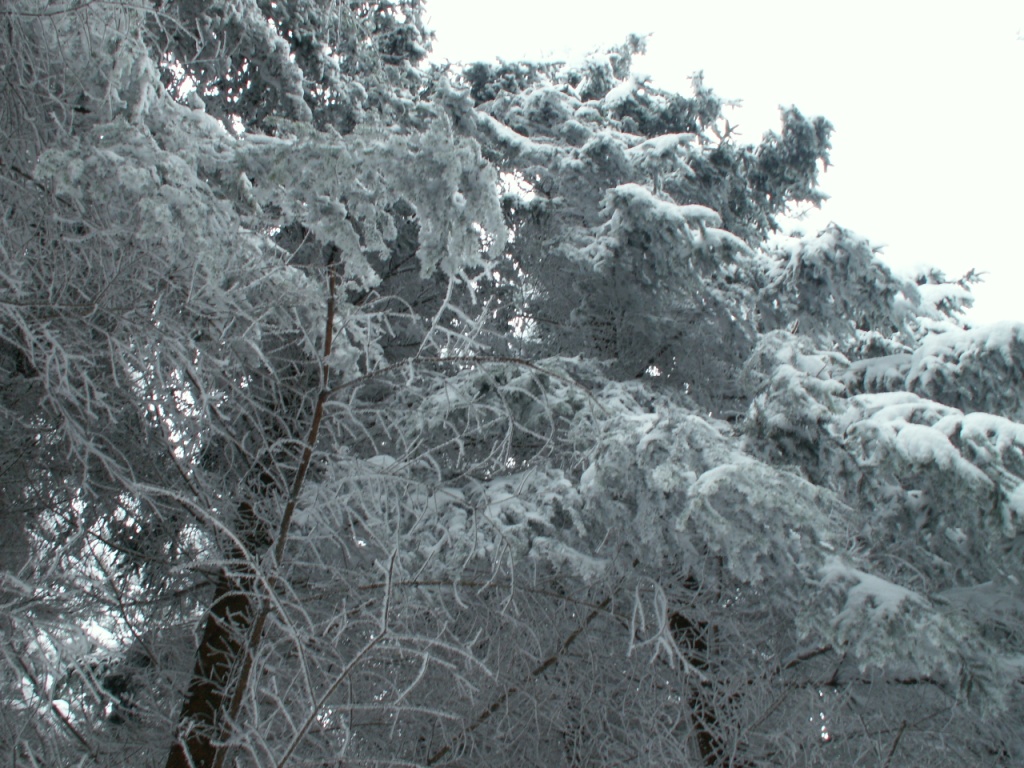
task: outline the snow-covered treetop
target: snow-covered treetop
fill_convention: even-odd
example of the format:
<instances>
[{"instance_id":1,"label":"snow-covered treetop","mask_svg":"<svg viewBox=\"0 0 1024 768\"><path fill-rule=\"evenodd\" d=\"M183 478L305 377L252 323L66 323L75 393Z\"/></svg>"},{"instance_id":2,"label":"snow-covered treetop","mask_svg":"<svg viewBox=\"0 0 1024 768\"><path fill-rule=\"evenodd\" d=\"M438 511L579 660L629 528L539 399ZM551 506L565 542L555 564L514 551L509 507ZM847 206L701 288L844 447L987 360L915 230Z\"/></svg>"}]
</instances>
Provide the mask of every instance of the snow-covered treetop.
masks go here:
<instances>
[{"instance_id":1,"label":"snow-covered treetop","mask_svg":"<svg viewBox=\"0 0 1024 768\"><path fill-rule=\"evenodd\" d=\"M759 144L740 144L721 112L725 103L695 74L689 96L662 91L632 69L641 38L577 62L426 67L421 3L258 0L61 6L35 0L1 16L0 56L16 108L0 111L0 452L3 486L0 613L5 643L0 732L20 734L11 754L29 764L209 764L235 758L261 764L623 765L852 765L914 747L916 761L1003 765L1020 757L1024 503L1024 325L965 326L971 276L952 283L933 271L904 280L888 269L869 240L836 224L810 236L779 236L776 218L793 205L822 203L817 174L829 164L830 123L789 108Z\"/></svg>"}]
</instances>

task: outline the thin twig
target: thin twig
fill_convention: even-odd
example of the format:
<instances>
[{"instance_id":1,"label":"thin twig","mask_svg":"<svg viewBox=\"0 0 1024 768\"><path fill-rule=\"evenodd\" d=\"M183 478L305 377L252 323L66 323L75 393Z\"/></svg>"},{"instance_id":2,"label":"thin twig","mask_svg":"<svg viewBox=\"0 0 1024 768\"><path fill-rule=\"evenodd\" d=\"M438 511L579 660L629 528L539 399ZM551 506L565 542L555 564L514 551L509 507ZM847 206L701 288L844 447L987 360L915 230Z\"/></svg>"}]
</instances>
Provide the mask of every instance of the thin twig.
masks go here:
<instances>
[{"instance_id":1,"label":"thin twig","mask_svg":"<svg viewBox=\"0 0 1024 768\"><path fill-rule=\"evenodd\" d=\"M378 645L383 641L388 634L388 626L392 593L391 587L394 568L397 557L397 550L393 550L390 560L388 574L388 586L382 612L380 631L354 656L315 704L311 712L289 745L283 756L276 764L276 768L283 768L306 735L327 702L341 684L345 681L360 662Z\"/></svg>"},{"instance_id":2,"label":"thin twig","mask_svg":"<svg viewBox=\"0 0 1024 768\"><path fill-rule=\"evenodd\" d=\"M14 661L26 678L30 682L35 693L41 699L45 698L49 699L49 707L59 721L83 747L94 762L99 766L100 762L96 750L88 741L82 733L76 728L71 720L51 698L42 696L42 687L36 677L28 667L20 653L16 649L12 648L14 655Z\"/></svg>"},{"instance_id":3,"label":"thin twig","mask_svg":"<svg viewBox=\"0 0 1024 768\"><path fill-rule=\"evenodd\" d=\"M890 764L898 746L902 736L907 726L907 721L904 719L901 723L900 727L895 738L886 758L883 768L889 768Z\"/></svg>"},{"instance_id":4,"label":"thin twig","mask_svg":"<svg viewBox=\"0 0 1024 768\"><path fill-rule=\"evenodd\" d=\"M427 760L427 765L433 765L450 752L499 710L509 698L520 690L520 686L512 686L501 693L494 702L477 717L453 742L444 746ZM612 596L608 595L563 642L557 651L548 657L528 674L527 681L537 678L547 670L556 664L594 619L610 604Z\"/></svg>"},{"instance_id":5,"label":"thin twig","mask_svg":"<svg viewBox=\"0 0 1024 768\"><path fill-rule=\"evenodd\" d=\"M273 557L271 565L276 566L282 560L290 527L311 461L317 440L326 402L329 396L329 359L333 345L333 333L336 305L337 275L336 267L337 249L331 248L327 264L328 276L328 291L320 391L316 403L302 458L282 518L272 553ZM247 649L226 716L226 722L233 722L240 711L243 698L246 692L254 661L270 611L269 606L265 601L253 624ZM213 768L222 768L227 754L227 749L220 749ZM272 592L277 579L272 573L268 580L267 589Z\"/></svg>"}]
</instances>

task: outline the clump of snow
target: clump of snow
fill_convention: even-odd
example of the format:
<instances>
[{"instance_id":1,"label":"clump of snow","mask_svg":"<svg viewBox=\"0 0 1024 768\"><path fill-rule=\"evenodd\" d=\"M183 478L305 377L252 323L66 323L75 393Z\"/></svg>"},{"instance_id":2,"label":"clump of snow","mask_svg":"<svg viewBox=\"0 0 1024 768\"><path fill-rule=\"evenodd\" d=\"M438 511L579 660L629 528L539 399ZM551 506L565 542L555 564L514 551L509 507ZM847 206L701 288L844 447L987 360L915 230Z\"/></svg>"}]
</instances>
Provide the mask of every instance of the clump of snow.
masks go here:
<instances>
[{"instance_id":1,"label":"clump of snow","mask_svg":"<svg viewBox=\"0 0 1024 768\"><path fill-rule=\"evenodd\" d=\"M670 461L658 465L651 473L652 485L661 493L668 494L686 490L696 482L697 476L695 472Z\"/></svg>"},{"instance_id":2,"label":"clump of snow","mask_svg":"<svg viewBox=\"0 0 1024 768\"><path fill-rule=\"evenodd\" d=\"M942 405L909 392L883 392L858 395L850 399L850 407L838 425L845 431L860 429L866 426L893 434L901 423L935 423L945 416L962 416L962 412L954 408Z\"/></svg>"},{"instance_id":3,"label":"clump of snow","mask_svg":"<svg viewBox=\"0 0 1024 768\"><path fill-rule=\"evenodd\" d=\"M734 455L732 463L724 463L703 472L688 489L688 504L676 517L675 528L685 540L695 531L708 548L724 555L727 568L745 583L759 584L768 572L793 574L812 567L820 553L813 544L827 540L831 531L831 517L841 506L839 500L826 491L797 476L740 455Z\"/></svg>"},{"instance_id":4,"label":"clump of snow","mask_svg":"<svg viewBox=\"0 0 1024 768\"><path fill-rule=\"evenodd\" d=\"M581 493L587 496L592 494L599 489L597 479L597 465L591 463L583 473L580 479L579 485Z\"/></svg>"},{"instance_id":5,"label":"clump of snow","mask_svg":"<svg viewBox=\"0 0 1024 768\"><path fill-rule=\"evenodd\" d=\"M649 139L628 149L626 154L634 158L645 157L653 157L660 158L674 155L681 144L690 144L696 139L696 135L691 133L666 134Z\"/></svg>"},{"instance_id":6,"label":"clump of snow","mask_svg":"<svg viewBox=\"0 0 1024 768\"><path fill-rule=\"evenodd\" d=\"M713 227L722 224L721 216L712 209L697 204L679 205L657 197L644 186L634 183L626 183L618 186L608 192L608 203L648 210L651 216L682 227L687 227L698 223Z\"/></svg>"},{"instance_id":7,"label":"clump of snow","mask_svg":"<svg viewBox=\"0 0 1024 768\"><path fill-rule=\"evenodd\" d=\"M481 112L477 112L473 115L479 129L502 145L515 156L540 163L553 162L556 151L553 146L535 141L517 132L492 116Z\"/></svg>"},{"instance_id":8,"label":"clump of snow","mask_svg":"<svg viewBox=\"0 0 1024 768\"><path fill-rule=\"evenodd\" d=\"M399 462L395 457L385 454L379 454L366 459L366 463L372 466L385 470L392 468Z\"/></svg>"},{"instance_id":9,"label":"clump of snow","mask_svg":"<svg viewBox=\"0 0 1024 768\"><path fill-rule=\"evenodd\" d=\"M931 310L937 311L941 306L970 306L974 298L969 288L955 282L953 283L928 283L916 286L922 303Z\"/></svg>"},{"instance_id":10,"label":"clump of snow","mask_svg":"<svg viewBox=\"0 0 1024 768\"><path fill-rule=\"evenodd\" d=\"M1000 455L1015 447L1024 451L1024 425L994 414L978 412L964 415L959 426L960 436L976 444L989 443Z\"/></svg>"},{"instance_id":11,"label":"clump of snow","mask_svg":"<svg viewBox=\"0 0 1024 768\"><path fill-rule=\"evenodd\" d=\"M913 591L881 578L852 567L837 557L833 556L828 558L821 571L823 585L832 585L838 582L853 582L853 586L847 588L845 605L836 618L835 625L840 626L848 623L860 614L866 614L869 619L880 623L893 618L908 604L927 605L925 598Z\"/></svg>"},{"instance_id":12,"label":"clump of snow","mask_svg":"<svg viewBox=\"0 0 1024 768\"><path fill-rule=\"evenodd\" d=\"M962 481L974 487L991 486L987 475L956 446L965 438L961 426L965 418L961 411L906 392L861 394L850 399L850 406L838 423L845 440L850 444L859 443L867 458L877 462L892 452L905 463L917 467L931 465L943 470L951 471Z\"/></svg>"},{"instance_id":13,"label":"clump of snow","mask_svg":"<svg viewBox=\"0 0 1024 768\"><path fill-rule=\"evenodd\" d=\"M928 426L917 424L905 424L899 429L894 442L895 448L902 457L911 464L922 465L933 463L944 469L952 468L957 459L960 459L960 454L941 431Z\"/></svg>"},{"instance_id":14,"label":"clump of snow","mask_svg":"<svg viewBox=\"0 0 1024 768\"><path fill-rule=\"evenodd\" d=\"M897 386L902 386L911 363L912 357L911 353L898 353L896 354L867 358L853 362L848 369L847 378L856 382L862 382L866 389L882 389Z\"/></svg>"},{"instance_id":15,"label":"clump of snow","mask_svg":"<svg viewBox=\"0 0 1024 768\"><path fill-rule=\"evenodd\" d=\"M526 95L523 101L523 109L532 120L560 122L568 118L572 113L571 104L572 98L557 88L546 86L538 88Z\"/></svg>"},{"instance_id":16,"label":"clump of snow","mask_svg":"<svg viewBox=\"0 0 1024 768\"><path fill-rule=\"evenodd\" d=\"M720 248L724 246L728 246L748 255L752 256L753 252L745 241L732 233L722 229L712 227L708 227L704 232L704 238L707 243L713 247Z\"/></svg>"},{"instance_id":17,"label":"clump of snow","mask_svg":"<svg viewBox=\"0 0 1024 768\"><path fill-rule=\"evenodd\" d=\"M592 582L603 576L606 572L608 567L608 561L587 555L554 538L539 536L533 540L529 556L556 565L569 568L580 578L586 582Z\"/></svg>"},{"instance_id":18,"label":"clump of snow","mask_svg":"<svg viewBox=\"0 0 1024 768\"><path fill-rule=\"evenodd\" d=\"M635 76L623 81L609 91L605 96L603 101L606 107L613 108L618 106L629 99L641 84Z\"/></svg>"},{"instance_id":19,"label":"clump of snow","mask_svg":"<svg viewBox=\"0 0 1024 768\"><path fill-rule=\"evenodd\" d=\"M961 365L982 353L996 355L1009 367L1020 365L1020 361L1015 361L1015 350L1018 354L1024 343L1024 324L1010 321L1005 321L975 328L963 329L943 325L940 332L927 334L913 356L913 361L907 377L908 386L928 386L937 374L947 372L949 365Z\"/></svg>"},{"instance_id":20,"label":"clump of snow","mask_svg":"<svg viewBox=\"0 0 1024 768\"><path fill-rule=\"evenodd\" d=\"M1024 483L1021 483L1010 493L1004 505L1003 518L1003 526L1005 531L1011 535L1015 533L1019 523L1024 517Z\"/></svg>"}]
</instances>

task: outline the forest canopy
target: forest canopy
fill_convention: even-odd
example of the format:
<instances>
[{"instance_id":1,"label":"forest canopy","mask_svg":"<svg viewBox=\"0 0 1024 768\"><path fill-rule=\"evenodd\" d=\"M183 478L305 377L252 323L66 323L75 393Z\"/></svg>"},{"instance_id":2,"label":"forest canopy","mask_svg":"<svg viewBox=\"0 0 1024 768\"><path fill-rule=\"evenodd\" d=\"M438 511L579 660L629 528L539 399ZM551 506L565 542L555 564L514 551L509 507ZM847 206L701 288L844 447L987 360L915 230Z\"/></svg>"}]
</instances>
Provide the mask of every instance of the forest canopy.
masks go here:
<instances>
[{"instance_id":1,"label":"forest canopy","mask_svg":"<svg viewBox=\"0 0 1024 768\"><path fill-rule=\"evenodd\" d=\"M1014 765L1024 760L1024 324L973 327L965 318L976 276L895 275L869 239L836 223L809 235L785 235L780 217L824 200L818 177L829 167L833 125L790 107L758 143L740 143L722 113L727 102L695 73L689 94L668 93L632 70L645 42L636 36L580 62L431 63L421 0L94 0L11 0L0 5L0 749L11 766L693 766Z\"/></svg>"}]
</instances>

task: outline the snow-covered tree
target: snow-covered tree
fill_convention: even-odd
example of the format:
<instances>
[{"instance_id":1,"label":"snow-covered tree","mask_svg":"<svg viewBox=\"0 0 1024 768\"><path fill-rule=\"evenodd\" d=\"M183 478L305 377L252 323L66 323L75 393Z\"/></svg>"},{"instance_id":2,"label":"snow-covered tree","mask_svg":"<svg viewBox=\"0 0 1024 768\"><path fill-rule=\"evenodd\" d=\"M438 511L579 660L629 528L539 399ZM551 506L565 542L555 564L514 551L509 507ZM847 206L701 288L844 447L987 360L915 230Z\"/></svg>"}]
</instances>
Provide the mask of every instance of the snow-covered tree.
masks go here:
<instances>
[{"instance_id":1,"label":"snow-covered tree","mask_svg":"<svg viewBox=\"0 0 1024 768\"><path fill-rule=\"evenodd\" d=\"M581 62L428 67L420 2L299 0L155 3L22 1L0 9L3 90L0 102L0 388L2 483L0 740L13 765L291 766L308 765L1011 765L1023 759L1021 577L1024 500L1023 325L972 328L962 320L973 276L952 282L936 271L903 280L886 267L868 240L835 224L810 237L781 235L780 215L824 200L816 179L829 163L831 125L791 108L758 145L739 144L717 95L694 75L692 95L668 94L631 71L641 38Z\"/></svg>"}]
</instances>

